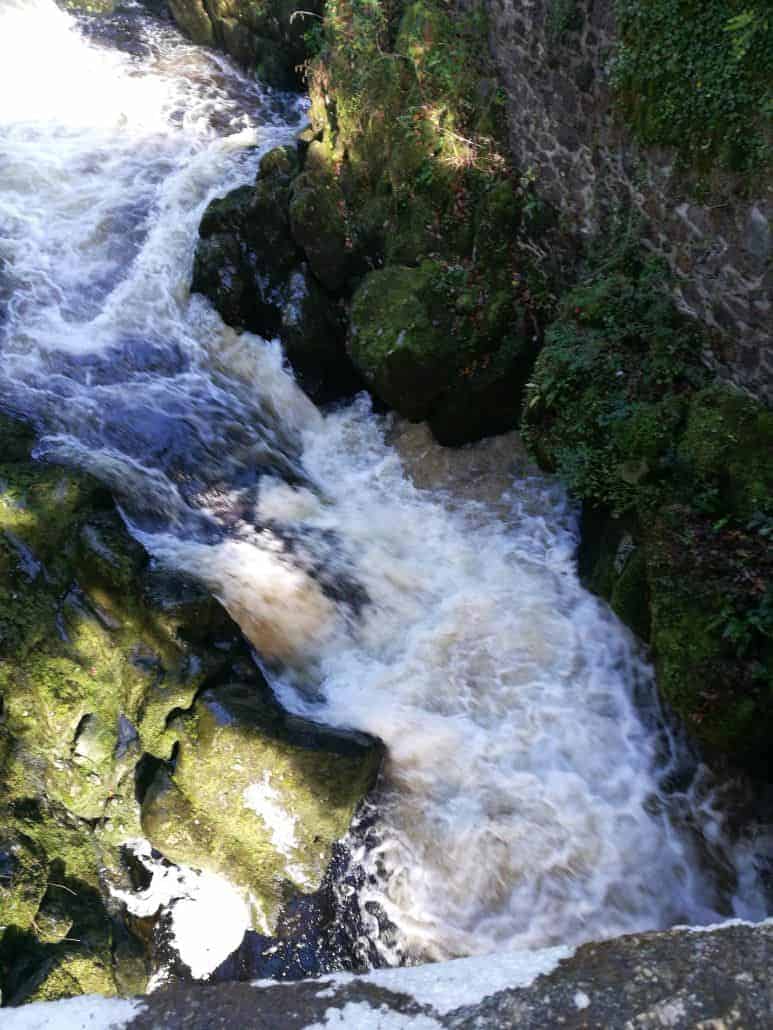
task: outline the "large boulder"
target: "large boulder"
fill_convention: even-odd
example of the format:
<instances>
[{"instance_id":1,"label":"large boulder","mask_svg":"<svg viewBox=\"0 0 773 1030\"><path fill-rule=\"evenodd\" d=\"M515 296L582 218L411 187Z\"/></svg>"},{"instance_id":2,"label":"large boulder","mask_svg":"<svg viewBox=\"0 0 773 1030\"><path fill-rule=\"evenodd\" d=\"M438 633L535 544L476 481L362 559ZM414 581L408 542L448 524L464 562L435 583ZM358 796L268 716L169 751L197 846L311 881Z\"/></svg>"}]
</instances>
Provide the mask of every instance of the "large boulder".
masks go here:
<instances>
[{"instance_id":1,"label":"large boulder","mask_svg":"<svg viewBox=\"0 0 773 1030\"><path fill-rule=\"evenodd\" d=\"M535 347L534 334L530 322L508 291L497 291L493 296L473 279L466 268L426 260L418 267L392 266L369 273L355 293L352 304L349 349L353 362L376 395L411 421L427 420L439 442L446 444L458 444L512 428L518 420L523 383L529 372Z\"/></svg>"},{"instance_id":2,"label":"large boulder","mask_svg":"<svg viewBox=\"0 0 773 1030\"><path fill-rule=\"evenodd\" d=\"M177 720L173 728L179 739L172 773L162 767L148 790L142 808L143 831L150 841L172 861L226 876L232 882L242 887L254 907L253 926L273 932L287 885L302 891L317 890L330 860L333 844L346 834L356 805L372 784L380 763L380 749L369 739L341 735L289 719L251 683L231 683L201 695L191 713Z\"/></svg>"}]
</instances>

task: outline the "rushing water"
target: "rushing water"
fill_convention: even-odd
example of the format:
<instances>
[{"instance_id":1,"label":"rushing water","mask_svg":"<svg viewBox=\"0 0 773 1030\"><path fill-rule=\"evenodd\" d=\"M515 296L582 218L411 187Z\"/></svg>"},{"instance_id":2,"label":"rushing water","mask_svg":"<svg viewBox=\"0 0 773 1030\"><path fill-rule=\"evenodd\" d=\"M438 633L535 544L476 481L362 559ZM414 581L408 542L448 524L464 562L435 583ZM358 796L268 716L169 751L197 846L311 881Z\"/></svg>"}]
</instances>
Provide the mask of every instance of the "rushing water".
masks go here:
<instances>
[{"instance_id":1,"label":"rushing water","mask_svg":"<svg viewBox=\"0 0 773 1030\"><path fill-rule=\"evenodd\" d=\"M260 151L293 137L303 104L251 84L219 56L199 50L131 4L91 39L49 0L0 0L0 405L34 417L41 435L40 455L89 468L115 488L133 530L156 557L206 579L254 643L285 706L337 726L367 730L387 742L388 760L371 829L351 841L355 862L367 872L360 900L374 938L379 934L376 907L396 929L379 946L388 962L570 942L632 930L764 914L749 848L727 839L720 807L699 771L680 793L664 789L672 771L690 767L689 757L659 719L650 670L625 628L578 584L574 517L558 487L531 471L512 437L448 454L422 433L373 416L364 400L323 417L295 385L276 344L230 331L188 285L198 222L209 199L254 176Z\"/></svg>"}]
</instances>

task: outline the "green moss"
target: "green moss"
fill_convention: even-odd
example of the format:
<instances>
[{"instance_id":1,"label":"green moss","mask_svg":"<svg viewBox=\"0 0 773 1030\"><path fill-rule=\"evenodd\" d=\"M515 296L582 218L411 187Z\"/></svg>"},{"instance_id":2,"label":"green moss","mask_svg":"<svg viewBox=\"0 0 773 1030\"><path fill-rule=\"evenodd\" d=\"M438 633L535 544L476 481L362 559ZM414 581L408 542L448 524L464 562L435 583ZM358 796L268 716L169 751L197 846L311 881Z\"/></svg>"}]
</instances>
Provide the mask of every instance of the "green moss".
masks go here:
<instances>
[{"instance_id":1,"label":"green moss","mask_svg":"<svg viewBox=\"0 0 773 1030\"><path fill-rule=\"evenodd\" d=\"M523 425L526 441L542 463L560 474L586 506L581 567L588 582L638 634L650 640L662 694L706 746L768 777L766 739L773 730L773 564L770 541L773 530L773 416L763 405L725 385L706 386L708 376L700 362L701 345L694 329L675 312L656 267L625 259L605 265L568 294L547 334L528 389Z\"/></svg>"},{"instance_id":2,"label":"green moss","mask_svg":"<svg viewBox=\"0 0 773 1030\"><path fill-rule=\"evenodd\" d=\"M25 1000L29 1002L42 1001L52 1001L87 994L97 994L105 996L115 996L118 992L113 971L110 963L104 959L91 955L74 954L67 955L57 962L45 978Z\"/></svg>"},{"instance_id":3,"label":"green moss","mask_svg":"<svg viewBox=\"0 0 773 1030\"><path fill-rule=\"evenodd\" d=\"M331 292L338 292L345 286L348 276L350 242L347 224L346 206L340 186L328 164L329 156L323 144L313 142L305 165L314 169L303 173L294 180L291 191L289 207L290 226L294 239L303 250L316 277Z\"/></svg>"},{"instance_id":4,"label":"green moss","mask_svg":"<svg viewBox=\"0 0 773 1030\"><path fill-rule=\"evenodd\" d=\"M720 387L712 387L697 393L691 402L685 431L679 446L679 458L693 470L698 489L713 489L723 510L748 518L756 512L773 512L773 412L743 394Z\"/></svg>"},{"instance_id":5,"label":"green moss","mask_svg":"<svg viewBox=\"0 0 773 1030\"><path fill-rule=\"evenodd\" d=\"M143 804L142 821L144 833L165 855L175 861L220 873L243 887L257 907L258 924L272 931L287 883L303 890L317 889L330 859L333 843L347 832L356 804L373 782L380 760L378 749L352 745L346 753L294 740L270 706L247 686L233 685L202 697L180 727L180 743L173 774L160 770Z\"/></svg>"},{"instance_id":6,"label":"green moss","mask_svg":"<svg viewBox=\"0 0 773 1030\"><path fill-rule=\"evenodd\" d=\"M770 129L773 106L770 85L773 74L773 15L764 0L616 0L615 9L622 40L614 66L613 81L623 110L642 142L674 146L684 161L705 171L715 164L741 171L757 170L771 163Z\"/></svg>"},{"instance_id":7,"label":"green moss","mask_svg":"<svg viewBox=\"0 0 773 1030\"><path fill-rule=\"evenodd\" d=\"M431 316L421 296L436 269L432 263L427 262L418 269L396 266L372 273L365 280L353 298L351 318L351 353L354 361L376 393L411 419L420 420L427 417L433 400L444 386L444 366L455 358L453 343L432 325Z\"/></svg>"}]
</instances>

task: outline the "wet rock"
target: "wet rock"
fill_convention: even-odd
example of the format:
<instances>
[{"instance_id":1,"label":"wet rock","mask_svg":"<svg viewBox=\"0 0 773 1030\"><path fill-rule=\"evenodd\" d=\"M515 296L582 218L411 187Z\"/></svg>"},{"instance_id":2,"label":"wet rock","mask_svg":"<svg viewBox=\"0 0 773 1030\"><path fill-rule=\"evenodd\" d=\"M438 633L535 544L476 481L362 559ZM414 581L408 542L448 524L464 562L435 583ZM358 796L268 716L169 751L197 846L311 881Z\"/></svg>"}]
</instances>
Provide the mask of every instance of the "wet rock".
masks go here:
<instances>
[{"instance_id":1,"label":"wet rock","mask_svg":"<svg viewBox=\"0 0 773 1030\"><path fill-rule=\"evenodd\" d=\"M301 266L289 277L286 300L281 313L280 335L285 353L303 388L318 404L352 395L362 388L362 381L349 358L345 345L346 333L346 312L344 307L328 295L308 272L305 266Z\"/></svg>"},{"instance_id":2,"label":"wet rock","mask_svg":"<svg viewBox=\"0 0 773 1030\"><path fill-rule=\"evenodd\" d=\"M322 5L319 0L301 3L294 0L272 0L259 4L239 4L226 0L169 0L170 11L180 28L196 42L221 47L244 67L258 76L262 81L281 89L297 89L302 85L301 68L307 56L306 36L312 18L321 15Z\"/></svg>"},{"instance_id":3,"label":"wet rock","mask_svg":"<svg viewBox=\"0 0 773 1030\"><path fill-rule=\"evenodd\" d=\"M205 45L215 45L215 33L213 24L203 0L168 0L169 9L178 25L194 42Z\"/></svg>"},{"instance_id":4,"label":"wet rock","mask_svg":"<svg viewBox=\"0 0 773 1030\"><path fill-rule=\"evenodd\" d=\"M321 240L301 215L322 209L310 195L317 190L299 173L300 161L297 148L281 147L264 154L255 186L245 186L210 204L202 220L194 265L192 289L207 296L228 324L270 338L278 335L303 388L316 401L322 403L354 394L362 385L346 353L344 314L338 299L325 289L324 282L340 284L347 257L339 258L338 241ZM293 222L293 204L299 223ZM322 277L311 274L317 269Z\"/></svg>"},{"instance_id":5,"label":"wet rock","mask_svg":"<svg viewBox=\"0 0 773 1030\"><path fill-rule=\"evenodd\" d=\"M247 891L255 908L254 924L268 932L273 930L287 883L306 892L318 888L331 857L333 843L346 833L356 805L374 781L381 757L379 747L368 739L343 736L284 716L265 691L256 690L254 684L233 683L201 695L191 712L173 726L178 739L173 772L160 768L142 804L142 825L145 836L171 861L221 874Z\"/></svg>"},{"instance_id":6,"label":"wet rock","mask_svg":"<svg viewBox=\"0 0 773 1030\"><path fill-rule=\"evenodd\" d=\"M393 266L369 274L353 297L348 351L374 394L412 421L427 420L440 443L457 444L510 429L518 419L521 387L529 368L535 344L523 314L514 321L511 295L487 297L484 320L477 318L482 289L469 288L464 272L449 271L440 263L426 260L418 268Z\"/></svg>"}]
</instances>

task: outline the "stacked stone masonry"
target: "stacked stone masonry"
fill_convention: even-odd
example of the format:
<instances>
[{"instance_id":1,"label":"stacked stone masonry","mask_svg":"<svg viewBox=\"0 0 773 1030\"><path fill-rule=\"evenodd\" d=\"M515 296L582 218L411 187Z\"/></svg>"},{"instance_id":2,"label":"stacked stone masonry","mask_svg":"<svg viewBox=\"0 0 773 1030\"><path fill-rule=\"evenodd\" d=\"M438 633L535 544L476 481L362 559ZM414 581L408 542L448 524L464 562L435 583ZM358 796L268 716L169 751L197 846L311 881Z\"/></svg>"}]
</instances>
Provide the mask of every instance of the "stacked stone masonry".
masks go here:
<instances>
[{"instance_id":1,"label":"stacked stone masonry","mask_svg":"<svg viewBox=\"0 0 773 1030\"><path fill-rule=\"evenodd\" d=\"M506 94L510 142L515 161L524 174L534 175L539 192L557 208L567 229L588 237L609 226L616 212L640 211L646 247L666 258L677 276L676 299L681 309L706 325L711 346L705 359L719 374L770 403L773 396L773 182L769 173L750 195L731 174L714 175L707 193L678 168L672 152L638 146L615 108L609 74L617 43L612 0L577 0L570 26L555 32L555 6L563 0L485 0L489 17L491 46Z\"/></svg>"}]
</instances>

